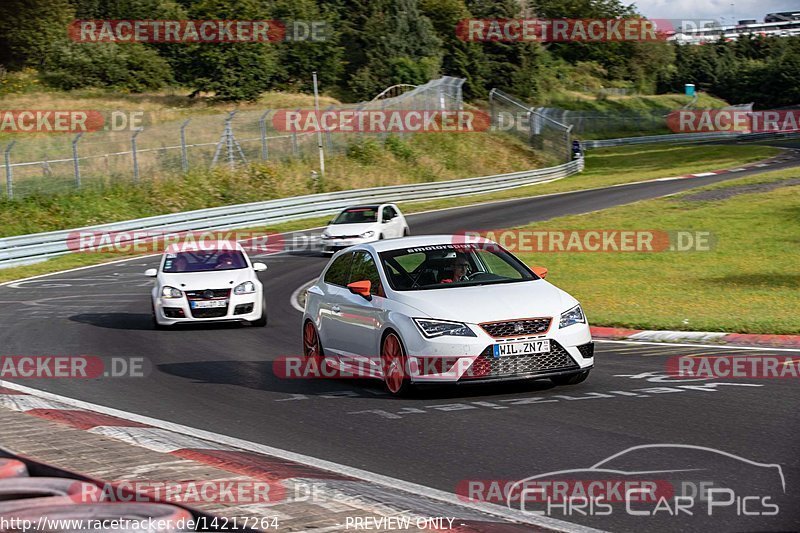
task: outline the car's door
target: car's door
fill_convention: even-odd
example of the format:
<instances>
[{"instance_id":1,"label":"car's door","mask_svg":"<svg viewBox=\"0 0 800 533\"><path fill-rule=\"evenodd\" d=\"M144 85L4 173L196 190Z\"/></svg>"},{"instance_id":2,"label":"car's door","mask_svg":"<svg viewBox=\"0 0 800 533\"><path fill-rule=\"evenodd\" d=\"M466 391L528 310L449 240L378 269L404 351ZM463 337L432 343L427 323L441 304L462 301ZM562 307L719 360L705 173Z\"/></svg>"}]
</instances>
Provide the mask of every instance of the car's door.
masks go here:
<instances>
[{"instance_id":1,"label":"car's door","mask_svg":"<svg viewBox=\"0 0 800 533\"><path fill-rule=\"evenodd\" d=\"M390 205L386 205L382 209L381 219L382 223L384 238L396 238L402 236L402 230L401 223L394 208Z\"/></svg>"},{"instance_id":2,"label":"car's door","mask_svg":"<svg viewBox=\"0 0 800 533\"><path fill-rule=\"evenodd\" d=\"M320 338L325 354L334 356L339 354L346 348L345 344L346 335L341 326L341 307L344 301L345 294L350 294L346 286L349 279L354 254L350 252L342 254L335 259L325 273L322 281L319 285L322 293L319 297L319 319L320 327L319 332Z\"/></svg>"},{"instance_id":3,"label":"car's door","mask_svg":"<svg viewBox=\"0 0 800 533\"><path fill-rule=\"evenodd\" d=\"M385 295L376 263L369 251L360 250L355 252L350 275L350 282L369 280L371 284L371 299L352 293L348 290L341 305L341 312L338 318L340 322L339 329L345 333L347 354L343 354L341 360L346 363L351 363L363 369L372 367L377 370L378 357L377 348L385 311Z\"/></svg>"}]
</instances>

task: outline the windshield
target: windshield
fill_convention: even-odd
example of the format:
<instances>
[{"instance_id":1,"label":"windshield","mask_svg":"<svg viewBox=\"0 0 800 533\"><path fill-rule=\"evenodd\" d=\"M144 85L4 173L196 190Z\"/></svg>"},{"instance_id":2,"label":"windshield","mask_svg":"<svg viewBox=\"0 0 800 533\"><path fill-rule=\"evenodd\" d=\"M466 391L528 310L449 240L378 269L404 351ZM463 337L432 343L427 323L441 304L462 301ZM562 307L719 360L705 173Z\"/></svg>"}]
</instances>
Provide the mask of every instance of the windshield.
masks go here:
<instances>
[{"instance_id":1,"label":"windshield","mask_svg":"<svg viewBox=\"0 0 800 533\"><path fill-rule=\"evenodd\" d=\"M208 250L204 251L182 252L165 254L165 257L162 271L166 273L186 273L216 271L242 269L247 267L247 262L244 256L240 251L220 250Z\"/></svg>"},{"instance_id":2,"label":"windshield","mask_svg":"<svg viewBox=\"0 0 800 533\"><path fill-rule=\"evenodd\" d=\"M358 208L350 208L345 210L336 217L332 222L332 224L346 224L369 223L377 222L378 212L378 207L360 207Z\"/></svg>"},{"instance_id":3,"label":"windshield","mask_svg":"<svg viewBox=\"0 0 800 533\"><path fill-rule=\"evenodd\" d=\"M391 287L397 291L419 290L518 282L539 279L519 260L498 246L442 245L434 245L394 250L380 253L382 263Z\"/></svg>"}]
</instances>

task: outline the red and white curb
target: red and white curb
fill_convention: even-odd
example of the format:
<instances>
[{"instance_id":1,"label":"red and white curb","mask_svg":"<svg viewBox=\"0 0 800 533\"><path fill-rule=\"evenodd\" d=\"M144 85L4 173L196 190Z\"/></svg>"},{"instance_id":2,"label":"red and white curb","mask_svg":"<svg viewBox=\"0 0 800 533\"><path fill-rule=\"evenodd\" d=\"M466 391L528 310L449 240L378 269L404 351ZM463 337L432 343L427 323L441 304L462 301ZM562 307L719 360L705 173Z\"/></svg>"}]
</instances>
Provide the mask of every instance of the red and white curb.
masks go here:
<instances>
[{"instance_id":1,"label":"red and white curb","mask_svg":"<svg viewBox=\"0 0 800 533\"><path fill-rule=\"evenodd\" d=\"M727 346L729 345L745 347L782 349L800 349L800 335L741 334L737 333L654 330L642 330L606 327L591 327L592 338L599 339L657 342L662 343L703 343Z\"/></svg>"},{"instance_id":2,"label":"red and white curb","mask_svg":"<svg viewBox=\"0 0 800 533\"><path fill-rule=\"evenodd\" d=\"M599 530L544 516L536 515L489 503L463 501L455 494L277 448L65 397L6 381L0 380L0 407L71 426L91 433L183 459L193 461L237 474L273 483L281 483L291 495L296 486L319 486L325 500L334 505L339 502L349 507L385 516L412 516L412 525L417 517L451 517L456 519L450 531L461 533L495 532L500 533L514 533L532 530L531 526L541 529L571 533L598 533Z\"/></svg>"}]
</instances>

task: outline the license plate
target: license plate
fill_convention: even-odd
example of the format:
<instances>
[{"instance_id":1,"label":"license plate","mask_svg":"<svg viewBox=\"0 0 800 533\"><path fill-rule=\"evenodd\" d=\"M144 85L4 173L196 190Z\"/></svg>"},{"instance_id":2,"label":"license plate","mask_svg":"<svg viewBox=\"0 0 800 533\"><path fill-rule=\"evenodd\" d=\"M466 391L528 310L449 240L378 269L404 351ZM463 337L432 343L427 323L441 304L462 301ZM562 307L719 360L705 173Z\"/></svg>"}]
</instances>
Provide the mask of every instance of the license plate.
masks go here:
<instances>
[{"instance_id":1,"label":"license plate","mask_svg":"<svg viewBox=\"0 0 800 533\"><path fill-rule=\"evenodd\" d=\"M550 342L548 338L544 340L540 340L521 342L497 344L493 345L493 354L495 358L513 355L524 355L546 353L550 353Z\"/></svg>"},{"instance_id":2,"label":"license plate","mask_svg":"<svg viewBox=\"0 0 800 533\"><path fill-rule=\"evenodd\" d=\"M226 307L228 304L227 300L212 300L208 301L191 301L190 304L191 308L219 308Z\"/></svg>"}]
</instances>

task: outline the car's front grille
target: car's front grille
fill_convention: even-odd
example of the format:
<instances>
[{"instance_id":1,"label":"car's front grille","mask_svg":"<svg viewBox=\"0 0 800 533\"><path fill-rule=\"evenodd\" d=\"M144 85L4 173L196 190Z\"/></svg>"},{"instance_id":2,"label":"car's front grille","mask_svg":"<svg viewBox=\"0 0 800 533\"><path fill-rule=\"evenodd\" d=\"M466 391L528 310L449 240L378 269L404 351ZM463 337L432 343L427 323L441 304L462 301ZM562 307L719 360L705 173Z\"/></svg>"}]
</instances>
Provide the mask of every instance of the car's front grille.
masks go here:
<instances>
[{"instance_id":1,"label":"car's front grille","mask_svg":"<svg viewBox=\"0 0 800 533\"><path fill-rule=\"evenodd\" d=\"M189 300L207 300L228 298L230 295L231 289L228 288L224 289L208 289L200 290L186 291L186 295Z\"/></svg>"},{"instance_id":2,"label":"car's front grille","mask_svg":"<svg viewBox=\"0 0 800 533\"><path fill-rule=\"evenodd\" d=\"M544 334L549 330L552 319L549 317L543 317L539 318L532 318L495 322L483 323L479 325L492 337L499 338L537 335Z\"/></svg>"},{"instance_id":3,"label":"car's front grille","mask_svg":"<svg viewBox=\"0 0 800 533\"><path fill-rule=\"evenodd\" d=\"M195 318L220 318L226 316L228 312L228 306L217 308L200 308L191 310L192 316Z\"/></svg>"},{"instance_id":4,"label":"car's front grille","mask_svg":"<svg viewBox=\"0 0 800 533\"><path fill-rule=\"evenodd\" d=\"M475 360L462 379L478 379L508 377L522 375L578 369L578 365L565 349L556 341L550 340L551 351L547 353L522 355L511 355L494 357L492 345L488 347Z\"/></svg>"}]
</instances>

